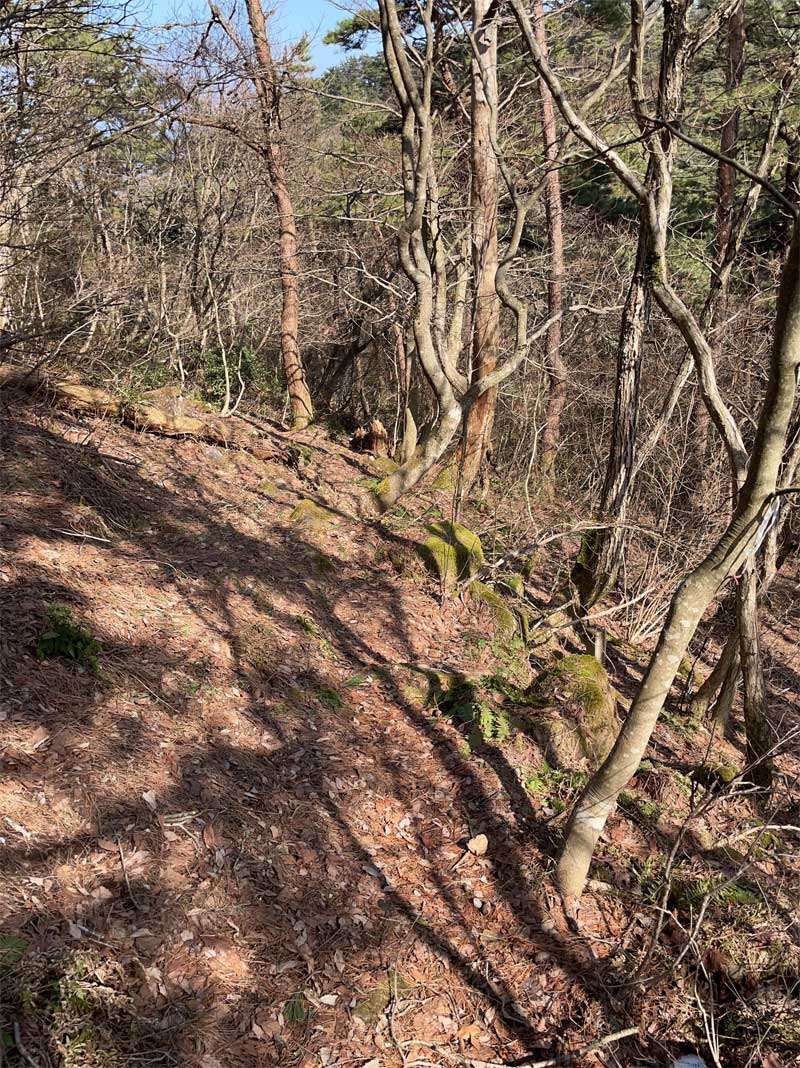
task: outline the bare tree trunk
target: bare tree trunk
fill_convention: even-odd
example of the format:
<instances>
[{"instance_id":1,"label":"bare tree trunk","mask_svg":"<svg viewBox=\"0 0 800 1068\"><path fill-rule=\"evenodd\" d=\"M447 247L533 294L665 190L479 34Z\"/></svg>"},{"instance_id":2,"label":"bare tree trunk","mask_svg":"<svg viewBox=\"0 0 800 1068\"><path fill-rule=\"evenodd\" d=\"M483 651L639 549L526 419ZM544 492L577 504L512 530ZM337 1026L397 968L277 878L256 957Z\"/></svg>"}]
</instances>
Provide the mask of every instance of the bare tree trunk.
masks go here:
<instances>
[{"instance_id":1,"label":"bare tree trunk","mask_svg":"<svg viewBox=\"0 0 800 1068\"><path fill-rule=\"evenodd\" d=\"M498 359L500 302L495 285L498 262L497 210L498 196L498 167L490 137L493 106L497 108L497 24L494 18L484 27L484 19L491 0L472 0L472 26L477 55L472 58L471 83L471 214L474 305L472 319L472 382L479 381L494 370ZM484 457L490 449L497 391L491 388L481 395L470 408L464 423L464 450L460 479L461 493L467 493L477 479Z\"/></svg>"},{"instance_id":2,"label":"bare tree trunk","mask_svg":"<svg viewBox=\"0 0 800 1068\"><path fill-rule=\"evenodd\" d=\"M737 692L741 665L738 641L738 628L731 634L736 643L734 656L729 665L713 708L713 720L720 735L724 735L727 729Z\"/></svg>"},{"instance_id":3,"label":"bare tree trunk","mask_svg":"<svg viewBox=\"0 0 800 1068\"><path fill-rule=\"evenodd\" d=\"M735 627L729 635L722 653L712 671L695 693L690 704L690 713L698 718L704 718L714 702L715 697L734 668L737 675L740 667L738 633Z\"/></svg>"},{"instance_id":4,"label":"bare tree trunk","mask_svg":"<svg viewBox=\"0 0 800 1068\"><path fill-rule=\"evenodd\" d=\"M540 78L538 84L545 165L547 169L545 192L545 207L548 241L548 314L554 318L546 336L545 359L549 388L542 433L539 469L541 493L545 499L551 499L554 493L555 465L560 438L560 424L567 397L566 366L561 353L561 314L563 307L564 251L563 238L563 211L558 160L559 147L552 95L544 79ZM533 0L532 9L534 33L545 58L548 54L543 0Z\"/></svg>"},{"instance_id":5,"label":"bare tree trunk","mask_svg":"<svg viewBox=\"0 0 800 1068\"><path fill-rule=\"evenodd\" d=\"M737 593L737 616L743 684L743 698L747 753L747 764L751 766L750 779L763 789L770 790L772 783L772 762L769 756L773 743L767 712L767 698L760 649L757 586L757 573L754 561L750 559L747 563Z\"/></svg>"},{"instance_id":6,"label":"bare tree trunk","mask_svg":"<svg viewBox=\"0 0 800 1068\"><path fill-rule=\"evenodd\" d=\"M634 486L643 343L650 312L648 277L652 257L651 238L643 215L648 209L642 204L635 266L624 307L617 350L616 382L610 447L598 514L603 526L584 537L572 575L583 610L591 608L614 586L621 565L625 539L625 521ZM683 107L685 68L689 41L682 11L665 20L662 40L656 115L668 122L679 122ZM662 220L668 219L672 198L671 171L675 153L674 141L667 139L658 163L650 156L644 186L656 192L657 209ZM634 84L644 42L644 15L641 11L639 33L632 36L629 82L640 128L646 125L641 112L643 101L638 100L639 88Z\"/></svg>"},{"instance_id":7,"label":"bare tree trunk","mask_svg":"<svg viewBox=\"0 0 800 1068\"><path fill-rule=\"evenodd\" d=\"M720 159L717 171L717 197L713 268L716 283L709 296L709 306L704 317L711 329L710 340L715 356L719 350L721 341L720 324L724 322L728 306L728 277L721 277L733 236L736 195L736 171L734 165ZM723 121L720 137L720 154L729 159L735 159L738 153L739 128L741 109L735 95L742 82L744 71L745 41L744 7L741 1L731 14L728 24L725 89L733 101ZM701 506L708 468L707 459L709 441L710 417L699 393L695 398L692 416L693 453L683 479L682 496L686 502L689 497L699 500Z\"/></svg>"},{"instance_id":8,"label":"bare tree trunk","mask_svg":"<svg viewBox=\"0 0 800 1068\"><path fill-rule=\"evenodd\" d=\"M295 212L287 181L280 139L280 92L260 0L246 0L247 14L255 52L256 64L252 75L258 94L261 108L265 161L272 195L279 221L279 252L282 298L281 325L281 352L290 400L293 426L299 429L308 425L313 419L313 408L299 348L299 274ZM212 11L232 38L237 39L213 3Z\"/></svg>"},{"instance_id":9,"label":"bare tree trunk","mask_svg":"<svg viewBox=\"0 0 800 1068\"><path fill-rule=\"evenodd\" d=\"M638 420L643 338L649 316L650 300L645 275L649 244L645 232L641 229L638 243L636 265L626 298L617 353L616 385L612 421L612 435L599 510L599 520L609 525L585 535L572 574L582 607L588 609L604 597L616 582L625 541L625 523L632 490Z\"/></svg>"}]
</instances>

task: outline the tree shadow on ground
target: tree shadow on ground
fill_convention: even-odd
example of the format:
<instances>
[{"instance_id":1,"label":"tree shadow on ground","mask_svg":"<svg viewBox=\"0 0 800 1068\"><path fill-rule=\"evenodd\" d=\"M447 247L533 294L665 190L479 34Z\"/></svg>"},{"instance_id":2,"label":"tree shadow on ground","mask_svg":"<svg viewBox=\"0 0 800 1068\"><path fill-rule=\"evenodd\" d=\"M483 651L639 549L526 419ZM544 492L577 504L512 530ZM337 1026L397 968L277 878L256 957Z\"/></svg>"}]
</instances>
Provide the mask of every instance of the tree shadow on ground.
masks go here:
<instances>
[{"instance_id":1,"label":"tree shadow on ground","mask_svg":"<svg viewBox=\"0 0 800 1068\"><path fill-rule=\"evenodd\" d=\"M495 1009L504 1036L527 1049L540 1045L540 1031L513 982L508 952L482 939L483 920L442 848L465 828L486 830L492 843L485 870L499 906L516 929L507 933L513 957L548 953L581 993L571 1010L623 1017L624 1005L611 995L603 966L589 967L580 943L548 930L549 904L531 876L538 847L552 832L537 822L514 771L497 748L482 753L498 774L500 799L490 796L458 749L458 735L410 701L393 658L415 659L417 623L388 572L337 550L337 539L275 521L275 500L265 496L263 528L246 533L229 487L243 475L234 456L214 480L200 478L186 461L196 446L158 443L159 476L148 470L149 455L117 457L93 440L103 427L90 422L80 445L53 429L49 413L32 406L9 425L5 549L18 558L15 577L1 587L8 690L5 704L14 741L4 754L19 807L2 849L2 895L8 911L4 928L26 942L15 1003L23 1044L43 1057L92 1026L126 1061L188 1065L224 1050L239 1063L257 1063L271 1034L264 1006L281 1009L306 987L333 985L357 995L399 961L439 959L480 1006ZM62 601L93 617L104 650L99 678L61 661L36 662L32 650L50 601ZM306 1049L316 1026L332 1041L353 1042L343 994L337 1009L322 1004L276 1033L278 1041ZM81 969L89 1003L82 1012L51 998L33 1013L21 1009L38 1001L34 962L51 988ZM365 813L374 806L385 807L385 841ZM98 989L124 992L131 1006L103 1003ZM124 1036L115 1012L138 1023ZM137 617L136 637L124 637L129 619ZM503 789L519 818L509 823ZM436 775L436 785L420 783L420 772ZM323 547L328 564L314 572ZM37 805L49 820L33 820Z\"/></svg>"}]
</instances>

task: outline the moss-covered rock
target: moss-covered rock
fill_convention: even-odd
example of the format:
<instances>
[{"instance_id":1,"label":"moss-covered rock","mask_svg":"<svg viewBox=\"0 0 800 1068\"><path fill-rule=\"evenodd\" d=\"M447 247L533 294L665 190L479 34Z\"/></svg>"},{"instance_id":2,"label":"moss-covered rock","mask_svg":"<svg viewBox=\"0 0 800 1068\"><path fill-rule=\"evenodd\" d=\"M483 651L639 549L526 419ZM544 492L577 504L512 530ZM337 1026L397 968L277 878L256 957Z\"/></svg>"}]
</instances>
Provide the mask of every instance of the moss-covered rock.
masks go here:
<instances>
[{"instance_id":1,"label":"moss-covered rock","mask_svg":"<svg viewBox=\"0 0 800 1068\"><path fill-rule=\"evenodd\" d=\"M309 499L303 499L295 506L289 517L289 522L295 525L316 530L322 529L337 521L334 513Z\"/></svg>"},{"instance_id":2,"label":"moss-covered rock","mask_svg":"<svg viewBox=\"0 0 800 1068\"><path fill-rule=\"evenodd\" d=\"M514 613L508 606L501 595L491 587L479 581L475 581L470 585L469 590L473 599L490 607L492 611L496 627L506 634L513 634L517 628L517 621Z\"/></svg>"},{"instance_id":3,"label":"moss-covered rock","mask_svg":"<svg viewBox=\"0 0 800 1068\"><path fill-rule=\"evenodd\" d=\"M722 763L706 763L696 767L689 778L710 790L723 789L734 781L738 773L734 765Z\"/></svg>"},{"instance_id":4,"label":"moss-covered rock","mask_svg":"<svg viewBox=\"0 0 800 1068\"><path fill-rule=\"evenodd\" d=\"M545 748L547 759L558 766L574 766L574 762L586 757L593 766L598 765L612 748L620 727L616 711L616 694L602 665L590 654L573 654L554 660L529 687L527 695L542 711L531 720L532 731Z\"/></svg>"},{"instance_id":5,"label":"moss-covered rock","mask_svg":"<svg viewBox=\"0 0 800 1068\"><path fill-rule=\"evenodd\" d=\"M386 977L379 982L371 992L362 999L358 1001L353 1010L353 1016L368 1026L375 1026L383 1015L392 1000L403 996L409 992L411 988L409 984L396 969L390 969Z\"/></svg>"},{"instance_id":6,"label":"moss-covered rock","mask_svg":"<svg viewBox=\"0 0 800 1068\"><path fill-rule=\"evenodd\" d=\"M454 490L457 483L457 474L452 465L449 464L441 467L431 485L433 489L442 490Z\"/></svg>"},{"instance_id":7,"label":"moss-covered rock","mask_svg":"<svg viewBox=\"0 0 800 1068\"><path fill-rule=\"evenodd\" d=\"M428 567L440 581L445 589L450 590L457 582L474 576L484 563L484 556L480 538L476 534L460 524L449 520L438 520L427 527L429 535L419 548L420 554Z\"/></svg>"}]
</instances>

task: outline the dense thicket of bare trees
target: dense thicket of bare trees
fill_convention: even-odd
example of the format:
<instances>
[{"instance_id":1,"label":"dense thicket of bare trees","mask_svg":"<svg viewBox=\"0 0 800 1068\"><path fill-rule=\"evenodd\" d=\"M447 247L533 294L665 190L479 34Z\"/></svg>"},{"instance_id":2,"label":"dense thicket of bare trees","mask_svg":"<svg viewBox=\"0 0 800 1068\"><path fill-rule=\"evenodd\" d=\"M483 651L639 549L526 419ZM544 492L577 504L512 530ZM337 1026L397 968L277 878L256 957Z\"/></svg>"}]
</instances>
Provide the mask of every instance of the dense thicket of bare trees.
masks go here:
<instances>
[{"instance_id":1,"label":"dense thicket of bare trees","mask_svg":"<svg viewBox=\"0 0 800 1068\"><path fill-rule=\"evenodd\" d=\"M581 894L594 847L621 790L636 770L685 652L710 605L720 603L731 634L719 667L695 697L694 710L726 719L741 675L748 758L756 784L769 790L775 746L760 655L758 602L797 543L798 371L800 364L800 119L797 15L784 0L667 0L543 5L539 0L475 0L462 4L381 0L343 20L333 35L351 54L324 75L311 73L303 41L280 47L260 0L226 11L214 3L199 23L145 32L111 4L81 0L21 0L0 12L0 342L4 358L60 363L88 378L114 378L134 392L173 382L197 389L226 416L243 404L284 405L285 422L298 430L321 418L348 429L375 417L387 424L398 465L378 487L377 507L388 510L444 467L454 474L456 513L478 486L494 492L496 513L512 500L503 535L521 541L553 502L566 502L564 530L581 518L581 544L568 569L579 619L621 587L641 613L636 638L660 636L615 748L589 783L570 818L558 873L565 894Z\"/></svg>"}]
</instances>

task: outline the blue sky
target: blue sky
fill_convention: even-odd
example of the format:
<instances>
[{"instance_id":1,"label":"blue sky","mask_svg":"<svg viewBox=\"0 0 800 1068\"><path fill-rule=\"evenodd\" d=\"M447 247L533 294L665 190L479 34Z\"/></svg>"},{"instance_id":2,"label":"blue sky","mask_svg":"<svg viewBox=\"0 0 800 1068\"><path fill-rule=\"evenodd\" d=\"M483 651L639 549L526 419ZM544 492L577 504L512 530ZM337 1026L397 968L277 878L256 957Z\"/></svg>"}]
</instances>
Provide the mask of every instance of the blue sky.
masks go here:
<instances>
[{"instance_id":1,"label":"blue sky","mask_svg":"<svg viewBox=\"0 0 800 1068\"><path fill-rule=\"evenodd\" d=\"M342 60L346 53L340 47L323 45L321 37L347 15L347 9L359 5L342 0L337 3L332 0L263 0L265 9L276 8L275 12L268 24L275 43L280 44L296 40L305 32L310 36L312 59L319 73ZM143 0L144 5L150 7L150 21L157 23L184 22L205 17L209 7L201 0L191 0L190 4L182 0ZM218 0L221 9L227 13L232 9L234 0ZM236 2L237 11L244 11L243 0Z\"/></svg>"}]
</instances>

